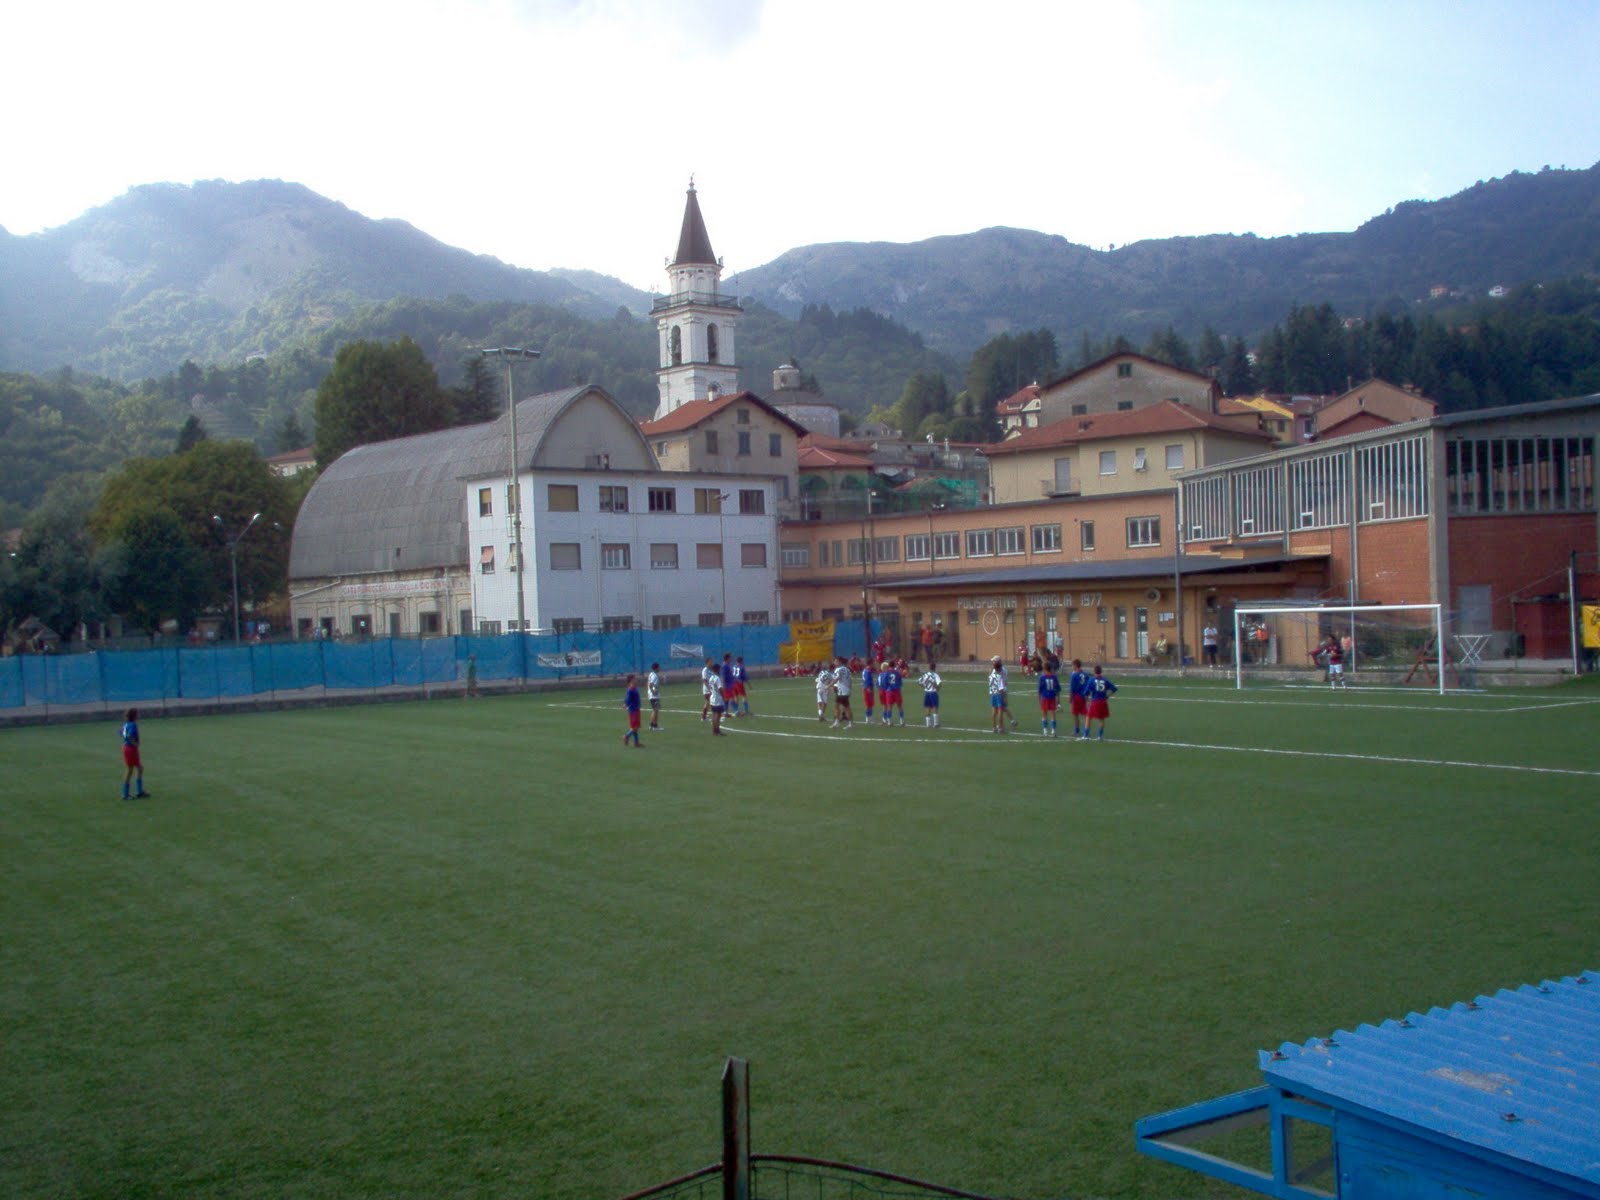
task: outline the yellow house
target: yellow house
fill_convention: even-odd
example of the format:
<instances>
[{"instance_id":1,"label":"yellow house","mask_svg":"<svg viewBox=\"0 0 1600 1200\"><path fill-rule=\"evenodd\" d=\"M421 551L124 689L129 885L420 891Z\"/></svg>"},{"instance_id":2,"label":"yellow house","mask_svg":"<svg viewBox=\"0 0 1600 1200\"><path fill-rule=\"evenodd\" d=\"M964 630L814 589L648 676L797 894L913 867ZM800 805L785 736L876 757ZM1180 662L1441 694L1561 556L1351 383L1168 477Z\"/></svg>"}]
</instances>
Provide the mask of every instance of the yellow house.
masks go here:
<instances>
[{"instance_id":1,"label":"yellow house","mask_svg":"<svg viewBox=\"0 0 1600 1200\"><path fill-rule=\"evenodd\" d=\"M1175 367L1130 351L1113 354L1039 388L1037 425L1043 426L1069 417L1128 411L1169 400L1185 404L1202 412L1216 413L1221 395L1217 382L1210 376Z\"/></svg>"},{"instance_id":2,"label":"yellow house","mask_svg":"<svg viewBox=\"0 0 1600 1200\"><path fill-rule=\"evenodd\" d=\"M1131 410L1072 417L1030 430L987 448L993 502L1003 504L1066 496L1092 497L1174 487L1176 473L1262 453L1274 439L1255 424L1206 412L1169 400Z\"/></svg>"},{"instance_id":3,"label":"yellow house","mask_svg":"<svg viewBox=\"0 0 1600 1200\"><path fill-rule=\"evenodd\" d=\"M664 470L773 476L779 480L778 500L789 500L798 493L798 444L806 429L747 390L681 404L663 417L641 423L640 428Z\"/></svg>"}]
</instances>

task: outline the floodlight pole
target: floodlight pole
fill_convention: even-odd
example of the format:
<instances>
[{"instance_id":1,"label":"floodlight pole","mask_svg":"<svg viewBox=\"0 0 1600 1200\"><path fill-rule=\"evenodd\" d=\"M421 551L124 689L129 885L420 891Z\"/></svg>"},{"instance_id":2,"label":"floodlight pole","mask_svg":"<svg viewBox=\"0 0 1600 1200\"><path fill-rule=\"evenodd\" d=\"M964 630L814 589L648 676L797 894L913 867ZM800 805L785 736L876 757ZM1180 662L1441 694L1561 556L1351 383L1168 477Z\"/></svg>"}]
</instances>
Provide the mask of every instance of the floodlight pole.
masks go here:
<instances>
[{"instance_id":1,"label":"floodlight pole","mask_svg":"<svg viewBox=\"0 0 1600 1200\"><path fill-rule=\"evenodd\" d=\"M509 464L510 470L510 496L514 498L512 509L512 527L516 580L516 605L520 676L526 678L526 628L524 583L525 567L522 537L522 512L518 452L516 406L514 397L513 366L517 360L533 360L541 357L541 351L523 348L499 347L482 349L479 356L499 358L504 367L510 434Z\"/></svg>"},{"instance_id":2,"label":"floodlight pole","mask_svg":"<svg viewBox=\"0 0 1600 1200\"><path fill-rule=\"evenodd\" d=\"M227 539L231 565L233 620L236 645L241 641L241 630L237 559L237 552L240 543L263 513L257 511L236 535ZM221 515L214 514L212 520L218 527L225 527Z\"/></svg>"}]
</instances>

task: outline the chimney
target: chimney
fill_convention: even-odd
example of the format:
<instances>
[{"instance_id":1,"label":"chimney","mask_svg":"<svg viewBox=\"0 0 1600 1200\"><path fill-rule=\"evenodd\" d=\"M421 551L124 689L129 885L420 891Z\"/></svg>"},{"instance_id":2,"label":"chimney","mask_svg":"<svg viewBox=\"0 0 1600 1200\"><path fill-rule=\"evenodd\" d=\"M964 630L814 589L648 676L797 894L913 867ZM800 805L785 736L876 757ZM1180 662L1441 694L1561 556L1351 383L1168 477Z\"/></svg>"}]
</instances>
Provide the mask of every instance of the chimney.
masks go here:
<instances>
[{"instance_id":1,"label":"chimney","mask_svg":"<svg viewBox=\"0 0 1600 1200\"><path fill-rule=\"evenodd\" d=\"M708 395L708 401L714 403L719 397L720 391L717 383L713 382L708 385L707 391Z\"/></svg>"}]
</instances>

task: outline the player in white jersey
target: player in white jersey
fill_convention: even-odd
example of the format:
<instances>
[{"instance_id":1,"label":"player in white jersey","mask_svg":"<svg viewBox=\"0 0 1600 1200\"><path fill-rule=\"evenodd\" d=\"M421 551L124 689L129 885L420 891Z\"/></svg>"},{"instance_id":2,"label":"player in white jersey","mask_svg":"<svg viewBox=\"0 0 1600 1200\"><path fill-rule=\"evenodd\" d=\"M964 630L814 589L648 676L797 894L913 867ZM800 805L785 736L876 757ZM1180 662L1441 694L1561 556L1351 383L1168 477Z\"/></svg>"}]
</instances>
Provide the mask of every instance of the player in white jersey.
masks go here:
<instances>
[{"instance_id":1,"label":"player in white jersey","mask_svg":"<svg viewBox=\"0 0 1600 1200\"><path fill-rule=\"evenodd\" d=\"M942 681L936 670L936 663L930 662L927 669L918 680L924 691L924 727L939 728L939 691Z\"/></svg>"},{"instance_id":2,"label":"player in white jersey","mask_svg":"<svg viewBox=\"0 0 1600 1200\"><path fill-rule=\"evenodd\" d=\"M654 729L660 729L659 716L661 701L661 686L660 663L653 663L647 676L646 685L647 698L651 711L651 718L649 728Z\"/></svg>"},{"instance_id":3,"label":"player in white jersey","mask_svg":"<svg viewBox=\"0 0 1600 1200\"><path fill-rule=\"evenodd\" d=\"M816 694L818 714L818 720L825 722L827 718L827 712L833 701L834 691L834 673L828 666L822 665L818 670L815 679Z\"/></svg>"},{"instance_id":4,"label":"player in white jersey","mask_svg":"<svg viewBox=\"0 0 1600 1200\"><path fill-rule=\"evenodd\" d=\"M848 662L844 657L838 657L834 673L834 692L837 709L837 715L834 724L849 730L853 724L853 711L851 705L851 683L852 677Z\"/></svg>"}]
</instances>

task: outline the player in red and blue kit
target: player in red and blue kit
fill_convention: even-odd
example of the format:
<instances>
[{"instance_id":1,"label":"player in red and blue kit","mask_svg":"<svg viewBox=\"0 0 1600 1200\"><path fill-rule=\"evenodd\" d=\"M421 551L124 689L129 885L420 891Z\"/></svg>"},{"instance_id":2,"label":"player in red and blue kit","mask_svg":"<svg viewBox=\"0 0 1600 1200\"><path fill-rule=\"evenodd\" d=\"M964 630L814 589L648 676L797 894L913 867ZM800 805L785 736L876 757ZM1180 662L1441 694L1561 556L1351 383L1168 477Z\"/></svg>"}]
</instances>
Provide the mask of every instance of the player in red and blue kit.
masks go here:
<instances>
[{"instance_id":1,"label":"player in red and blue kit","mask_svg":"<svg viewBox=\"0 0 1600 1200\"><path fill-rule=\"evenodd\" d=\"M730 708L742 708L742 716L750 716L747 688L747 673L742 656L736 656L732 666L732 693L729 698Z\"/></svg>"},{"instance_id":2,"label":"player in red and blue kit","mask_svg":"<svg viewBox=\"0 0 1600 1200\"><path fill-rule=\"evenodd\" d=\"M1090 722L1098 720L1100 724L1098 739L1105 740L1105 723L1109 716L1109 697L1117 691L1116 685L1103 676L1101 667L1096 665L1088 684L1088 718ZM1086 724L1084 738L1089 737Z\"/></svg>"},{"instance_id":3,"label":"player in red and blue kit","mask_svg":"<svg viewBox=\"0 0 1600 1200\"><path fill-rule=\"evenodd\" d=\"M623 736L623 744L627 745L631 741L635 748L642 748L639 734L641 717L641 698L636 682L636 675L628 674L626 681L627 686L624 701L624 706L627 713L628 731Z\"/></svg>"},{"instance_id":4,"label":"player in red and blue kit","mask_svg":"<svg viewBox=\"0 0 1600 1200\"><path fill-rule=\"evenodd\" d=\"M883 724L890 724L892 708L900 726L905 726L903 706L903 692L904 680L903 673L896 664L885 664L880 666L879 677L879 685Z\"/></svg>"},{"instance_id":5,"label":"player in red and blue kit","mask_svg":"<svg viewBox=\"0 0 1600 1200\"><path fill-rule=\"evenodd\" d=\"M1041 734L1045 736L1057 737L1057 714L1061 684L1059 677L1046 660L1038 676L1037 685L1041 715Z\"/></svg>"},{"instance_id":6,"label":"player in red and blue kit","mask_svg":"<svg viewBox=\"0 0 1600 1200\"><path fill-rule=\"evenodd\" d=\"M870 661L863 665L860 675L861 680L864 712L864 720L868 726L872 725L878 678ZM884 723L888 724L886 711Z\"/></svg>"},{"instance_id":7,"label":"player in red and blue kit","mask_svg":"<svg viewBox=\"0 0 1600 1200\"><path fill-rule=\"evenodd\" d=\"M1073 718L1072 737L1087 739L1089 733L1088 724L1088 685L1091 675L1083 669L1082 661L1075 658L1072 662L1073 670L1069 676L1067 688L1070 708Z\"/></svg>"},{"instance_id":8,"label":"player in red and blue kit","mask_svg":"<svg viewBox=\"0 0 1600 1200\"><path fill-rule=\"evenodd\" d=\"M142 761L140 753L140 736L137 722L138 710L131 708L125 713L125 721L121 729L122 751L125 773L122 789L122 800L130 800L130 783L137 779L136 792L132 798L148 798L151 794L144 789Z\"/></svg>"},{"instance_id":9,"label":"player in red and blue kit","mask_svg":"<svg viewBox=\"0 0 1600 1200\"><path fill-rule=\"evenodd\" d=\"M722 697L727 709L727 716L734 717L738 715L737 704L733 699L734 681L732 655L730 651L723 655L719 673L722 686Z\"/></svg>"}]
</instances>

